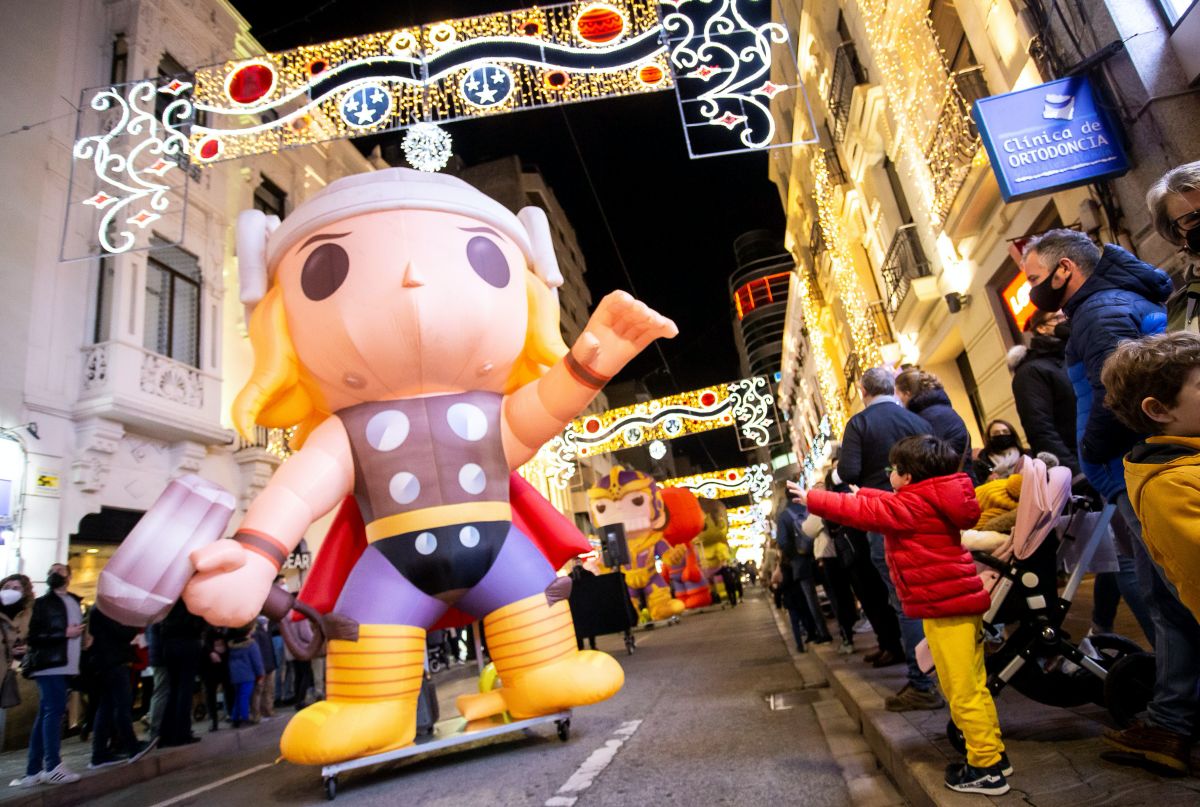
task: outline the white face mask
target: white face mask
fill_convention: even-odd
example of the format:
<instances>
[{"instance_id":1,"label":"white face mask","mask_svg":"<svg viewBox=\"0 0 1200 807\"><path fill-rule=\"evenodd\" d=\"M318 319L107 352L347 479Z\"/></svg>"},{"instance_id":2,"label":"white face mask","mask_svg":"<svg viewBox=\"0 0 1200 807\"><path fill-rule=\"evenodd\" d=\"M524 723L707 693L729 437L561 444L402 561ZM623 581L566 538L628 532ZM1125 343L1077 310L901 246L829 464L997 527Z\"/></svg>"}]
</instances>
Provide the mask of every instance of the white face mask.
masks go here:
<instances>
[{"instance_id":1,"label":"white face mask","mask_svg":"<svg viewBox=\"0 0 1200 807\"><path fill-rule=\"evenodd\" d=\"M4 590L0 590L0 605L7 606L14 604L20 600L22 596L21 592L10 589L6 589Z\"/></svg>"}]
</instances>

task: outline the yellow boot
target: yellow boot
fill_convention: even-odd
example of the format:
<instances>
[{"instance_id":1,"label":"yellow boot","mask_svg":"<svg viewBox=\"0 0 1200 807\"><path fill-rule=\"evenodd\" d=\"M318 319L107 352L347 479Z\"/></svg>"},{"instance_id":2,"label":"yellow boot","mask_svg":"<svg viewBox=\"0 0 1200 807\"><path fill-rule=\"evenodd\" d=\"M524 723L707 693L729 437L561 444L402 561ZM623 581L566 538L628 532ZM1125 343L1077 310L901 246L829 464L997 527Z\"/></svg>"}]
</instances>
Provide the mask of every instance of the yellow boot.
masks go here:
<instances>
[{"instance_id":1,"label":"yellow boot","mask_svg":"<svg viewBox=\"0 0 1200 807\"><path fill-rule=\"evenodd\" d=\"M652 620L661 620L676 616L685 610L684 602L671 597L669 588L659 587L651 590L647 597L647 605Z\"/></svg>"},{"instance_id":2,"label":"yellow boot","mask_svg":"<svg viewBox=\"0 0 1200 807\"><path fill-rule=\"evenodd\" d=\"M499 609L486 617L484 623L488 649L502 682L502 689L482 695L462 696L456 701L460 712L468 721L490 716L504 706L514 717L523 718L552 713L572 707L595 703L614 695L624 683L623 671L615 659L603 652L578 650L570 611L566 599L549 605L545 594L537 594Z\"/></svg>"},{"instance_id":3,"label":"yellow boot","mask_svg":"<svg viewBox=\"0 0 1200 807\"><path fill-rule=\"evenodd\" d=\"M357 641L329 641L326 668L326 700L303 709L287 725L280 742L282 757L296 764L323 765L391 750L411 743L415 736L416 706L423 674L425 647L425 630L417 627L363 624Z\"/></svg>"}]
</instances>

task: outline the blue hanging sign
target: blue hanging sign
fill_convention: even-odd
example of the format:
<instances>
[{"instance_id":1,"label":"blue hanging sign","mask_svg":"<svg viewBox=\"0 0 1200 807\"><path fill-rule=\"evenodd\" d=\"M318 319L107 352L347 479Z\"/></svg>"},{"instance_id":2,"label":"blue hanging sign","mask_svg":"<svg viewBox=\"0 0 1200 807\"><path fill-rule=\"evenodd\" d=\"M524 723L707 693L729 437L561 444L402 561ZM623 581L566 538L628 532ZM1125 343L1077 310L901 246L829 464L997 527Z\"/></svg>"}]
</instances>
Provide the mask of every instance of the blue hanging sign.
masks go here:
<instances>
[{"instance_id":1,"label":"blue hanging sign","mask_svg":"<svg viewBox=\"0 0 1200 807\"><path fill-rule=\"evenodd\" d=\"M981 99L974 106L973 113L1005 203L1086 184L1126 172L1129 166L1116 129L1097 104L1089 80L1082 76L1076 76L1005 94Z\"/></svg>"}]
</instances>

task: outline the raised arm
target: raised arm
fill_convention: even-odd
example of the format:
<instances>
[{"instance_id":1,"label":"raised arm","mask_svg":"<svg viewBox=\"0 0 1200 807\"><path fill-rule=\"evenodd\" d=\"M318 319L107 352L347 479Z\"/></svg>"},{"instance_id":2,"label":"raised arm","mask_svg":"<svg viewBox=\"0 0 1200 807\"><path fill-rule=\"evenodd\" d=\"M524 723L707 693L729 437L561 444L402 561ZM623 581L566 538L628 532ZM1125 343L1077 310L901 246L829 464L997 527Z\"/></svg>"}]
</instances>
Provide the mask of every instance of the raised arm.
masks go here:
<instances>
[{"instance_id":1,"label":"raised arm","mask_svg":"<svg viewBox=\"0 0 1200 807\"><path fill-rule=\"evenodd\" d=\"M250 622L260 611L280 566L313 522L333 509L353 488L354 474L349 442L340 420L332 416L314 430L301 450L285 461L253 503L233 539L223 539L192 553L191 560L197 572L185 589L184 598L189 610L214 625L236 627Z\"/></svg>"},{"instance_id":2,"label":"raised arm","mask_svg":"<svg viewBox=\"0 0 1200 807\"><path fill-rule=\"evenodd\" d=\"M503 404L502 419L504 448L510 468L516 468L532 458L541 446L557 434L588 405L605 383L656 338L674 336L679 332L674 323L623 291L611 293L602 299L584 331L565 357L550 368L545 375L508 395Z\"/></svg>"}]
</instances>

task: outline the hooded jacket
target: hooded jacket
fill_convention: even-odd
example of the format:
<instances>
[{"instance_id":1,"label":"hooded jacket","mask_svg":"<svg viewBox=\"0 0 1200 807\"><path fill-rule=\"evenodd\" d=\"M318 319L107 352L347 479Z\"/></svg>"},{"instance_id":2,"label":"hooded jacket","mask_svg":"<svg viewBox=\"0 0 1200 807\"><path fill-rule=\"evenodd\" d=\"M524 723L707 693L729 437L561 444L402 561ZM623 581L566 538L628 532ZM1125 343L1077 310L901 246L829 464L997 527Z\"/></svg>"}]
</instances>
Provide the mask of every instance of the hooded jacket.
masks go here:
<instances>
[{"instance_id":1,"label":"hooded jacket","mask_svg":"<svg viewBox=\"0 0 1200 807\"><path fill-rule=\"evenodd\" d=\"M1060 464L1071 469L1074 475L1080 472L1076 432L1076 397L1065 367L1065 342L1053 336L1034 334L1029 347L1019 346L1012 349L1009 354L1010 367L1013 371L1013 393L1021 425L1033 454L1048 452L1058 458Z\"/></svg>"},{"instance_id":2,"label":"hooded jacket","mask_svg":"<svg viewBox=\"0 0 1200 807\"><path fill-rule=\"evenodd\" d=\"M1200 437L1155 436L1136 446L1125 460L1126 478L1131 502L1142 524L1142 538L1150 555L1175 589L1182 602L1200 622L1200 518Z\"/></svg>"},{"instance_id":3,"label":"hooded jacket","mask_svg":"<svg viewBox=\"0 0 1200 807\"><path fill-rule=\"evenodd\" d=\"M970 460L971 446L971 438L963 419L954 409L948 396L944 389L926 389L912 396L907 405L908 410L918 415L928 423L933 435L947 442L964 459L963 468L968 474L972 473Z\"/></svg>"},{"instance_id":4,"label":"hooded jacket","mask_svg":"<svg viewBox=\"0 0 1200 807\"><path fill-rule=\"evenodd\" d=\"M1092 485L1109 500L1124 490L1125 482L1121 459L1141 437L1121 423L1104 403L1104 389L1100 379L1103 363L1121 341L1162 332L1166 325L1165 303L1173 288L1167 273L1138 259L1118 246L1107 243L1092 274L1064 305L1063 310L1071 322L1071 333L1066 349L1067 371L1076 395L1076 430L1082 469Z\"/></svg>"},{"instance_id":5,"label":"hooded jacket","mask_svg":"<svg viewBox=\"0 0 1200 807\"><path fill-rule=\"evenodd\" d=\"M810 512L857 529L884 533L885 556L904 614L911 618L935 618L982 615L991 604L969 552L961 546L961 530L974 526L981 512L970 479L964 472L915 482L893 493L863 488L855 495L840 494L819 490L810 491L807 499Z\"/></svg>"}]
</instances>

